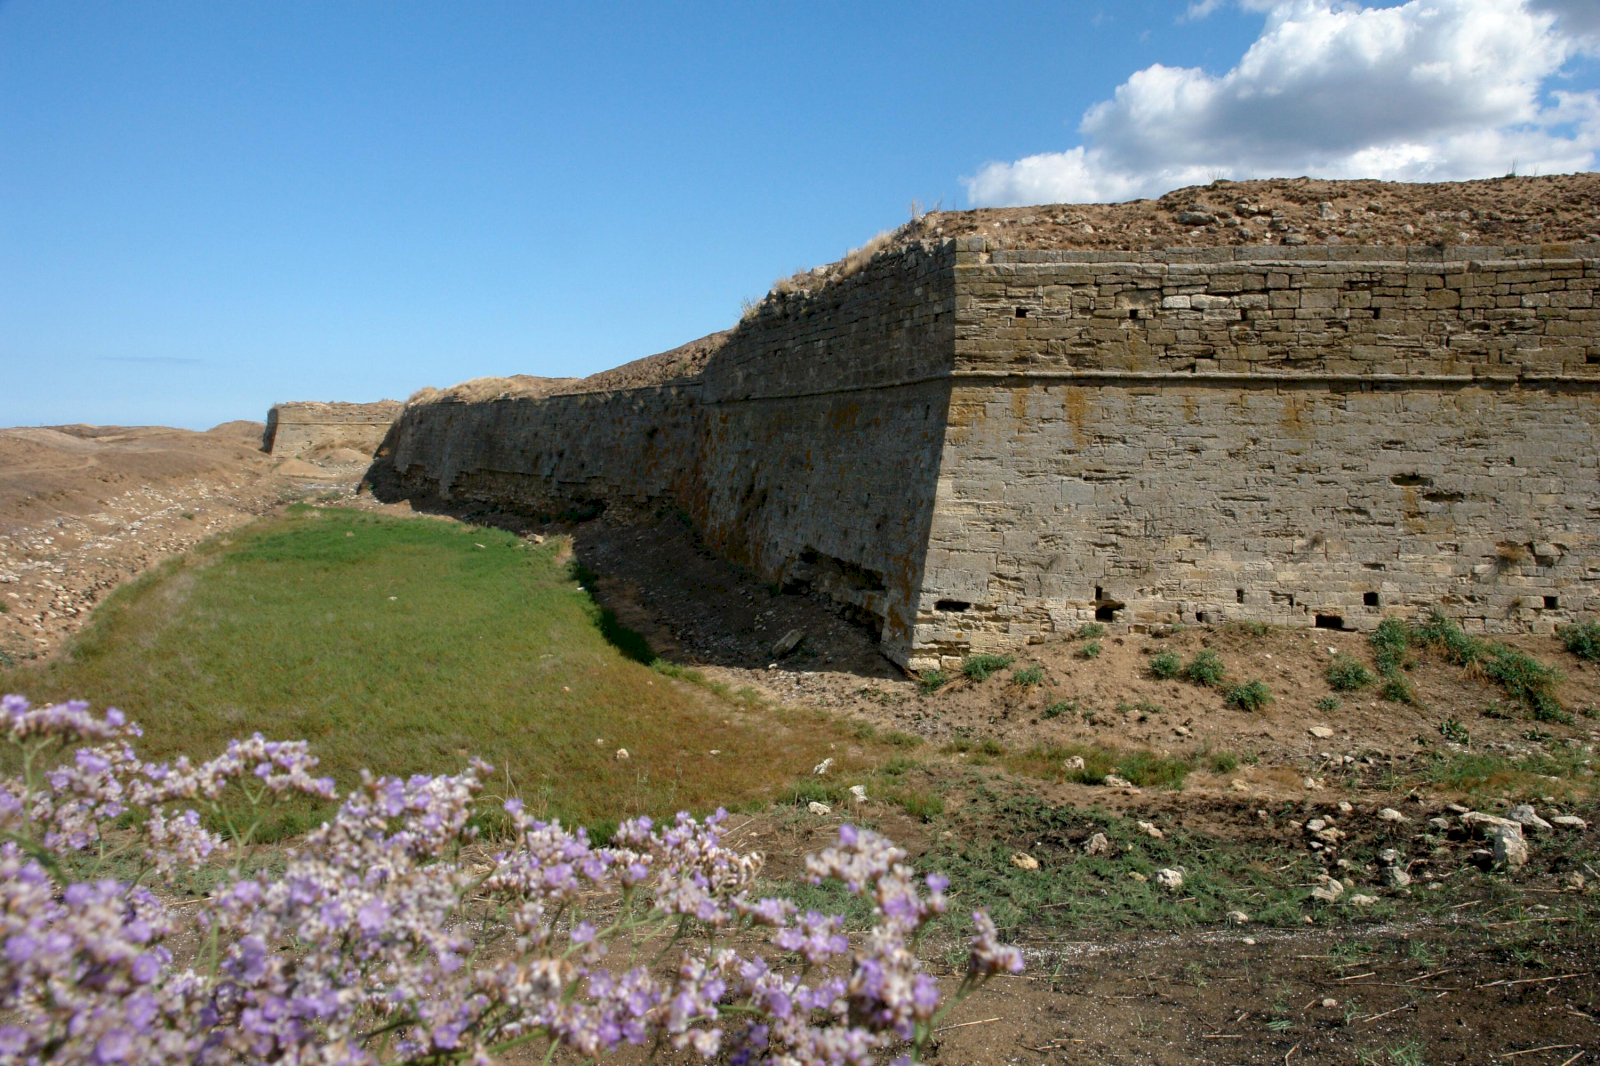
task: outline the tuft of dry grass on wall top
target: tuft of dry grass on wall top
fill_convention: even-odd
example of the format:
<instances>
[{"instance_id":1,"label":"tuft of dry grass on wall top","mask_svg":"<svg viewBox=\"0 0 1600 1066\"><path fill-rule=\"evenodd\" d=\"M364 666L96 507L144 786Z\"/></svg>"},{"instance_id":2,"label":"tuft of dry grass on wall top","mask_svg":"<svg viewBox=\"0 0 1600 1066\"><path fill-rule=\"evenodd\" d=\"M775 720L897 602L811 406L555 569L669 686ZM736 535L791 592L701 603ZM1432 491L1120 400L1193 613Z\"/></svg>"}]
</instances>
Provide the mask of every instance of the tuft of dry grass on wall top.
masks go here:
<instances>
[{"instance_id":1,"label":"tuft of dry grass on wall top","mask_svg":"<svg viewBox=\"0 0 1600 1066\"><path fill-rule=\"evenodd\" d=\"M552 378L529 375L513 375L508 377L490 376L475 378L442 390L427 388L419 390L408 399L408 404L444 401L478 402L502 398L523 398L549 395L575 384L578 378Z\"/></svg>"}]
</instances>

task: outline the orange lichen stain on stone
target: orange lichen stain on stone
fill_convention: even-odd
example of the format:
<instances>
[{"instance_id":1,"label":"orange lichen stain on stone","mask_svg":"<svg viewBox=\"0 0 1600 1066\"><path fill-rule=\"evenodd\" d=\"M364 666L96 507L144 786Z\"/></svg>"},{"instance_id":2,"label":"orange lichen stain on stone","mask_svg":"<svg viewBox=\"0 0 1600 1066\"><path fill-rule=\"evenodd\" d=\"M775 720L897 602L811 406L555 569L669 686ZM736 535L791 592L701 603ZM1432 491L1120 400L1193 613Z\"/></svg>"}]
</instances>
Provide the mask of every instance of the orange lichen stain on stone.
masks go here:
<instances>
[{"instance_id":1,"label":"orange lichen stain on stone","mask_svg":"<svg viewBox=\"0 0 1600 1066\"><path fill-rule=\"evenodd\" d=\"M1073 430L1075 446L1080 450L1084 448L1089 438L1089 423L1090 415L1089 402L1086 389L1078 386L1068 386L1063 391L1062 404L1065 415Z\"/></svg>"},{"instance_id":2,"label":"orange lichen stain on stone","mask_svg":"<svg viewBox=\"0 0 1600 1066\"><path fill-rule=\"evenodd\" d=\"M1197 423L1200 419L1198 404L1192 393L1187 392L1182 396L1183 412L1185 421L1191 423Z\"/></svg>"},{"instance_id":3,"label":"orange lichen stain on stone","mask_svg":"<svg viewBox=\"0 0 1600 1066\"><path fill-rule=\"evenodd\" d=\"M1286 433L1292 436L1304 438L1310 435L1312 428L1306 416L1310 413L1312 402L1293 393L1285 395L1280 421Z\"/></svg>"},{"instance_id":4,"label":"orange lichen stain on stone","mask_svg":"<svg viewBox=\"0 0 1600 1066\"><path fill-rule=\"evenodd\" d=\"M1013 418L1020 425L1026 423L1028 416L1029 395L1031 388L1014 388L1011 393L1010 401Z\"/></svg>"},{"instance_id":5,"label":"orange lichen stain on stone","mask_svg":"<svg viewBox=\"0 0 1600 1066\"><path fill-rule=\"evenodd\" d=\"M836 431L841 431L851 428L856 422L860 414L860 406L858 402L851 400L835 404L829 409L828 419L830 428Z\"/></svg>"}]
</instances>

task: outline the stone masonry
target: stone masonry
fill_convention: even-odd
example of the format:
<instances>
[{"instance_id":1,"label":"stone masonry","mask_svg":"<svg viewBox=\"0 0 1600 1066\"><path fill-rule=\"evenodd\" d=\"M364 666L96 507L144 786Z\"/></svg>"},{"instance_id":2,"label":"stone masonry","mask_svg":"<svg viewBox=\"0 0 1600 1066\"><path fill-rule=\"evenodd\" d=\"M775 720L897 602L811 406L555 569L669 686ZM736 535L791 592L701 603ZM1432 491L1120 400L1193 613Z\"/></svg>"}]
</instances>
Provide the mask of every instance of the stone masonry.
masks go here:
<instances>
[{"instance_id":1,"label":"stone masonry","mask_svg":"<svg viewBox=\"0 0 1600 1066\"><path fill-rule=\"evenodd\" d=\"M305 457L338 448L349 449L371 455L381 443L404 406L398 401L386 400L373 403L345 403L297 402L276 404L269 409L262 450L276 456Z\"/></svg>"},{"instance_id":2,"label":"stone masonry","mask_svg":"<svg viewBox=\"0 0 1600 1066\"><path fill-rule=\"evenodd\" d=\"M770 580L819 588L878 621L886 654L912 669L929 669L975 650L1009 649L1096 619L1140 625L1232 619L1355 629L1440 607L1477 631L1544 629L1600 606L1600 309L1595 245L1452 248L1265 246L1134 252L1039 251L963 237L894 248L817 291L771 294L694 378L666 386L479 403L414 403L400 418L383 455L408 493L474 499L555 515L609 507L681 507L714 545Z\"/></svg>"}]
</instances>

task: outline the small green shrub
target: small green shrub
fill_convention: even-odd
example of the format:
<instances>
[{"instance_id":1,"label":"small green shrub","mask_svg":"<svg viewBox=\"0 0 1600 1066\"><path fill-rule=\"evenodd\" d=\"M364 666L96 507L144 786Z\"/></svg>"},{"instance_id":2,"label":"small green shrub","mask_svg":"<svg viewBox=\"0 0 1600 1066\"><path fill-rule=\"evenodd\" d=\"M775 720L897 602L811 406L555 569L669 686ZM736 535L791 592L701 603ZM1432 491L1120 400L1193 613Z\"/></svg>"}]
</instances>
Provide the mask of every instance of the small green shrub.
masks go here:
<instances>
[{"instance_id":1,"label":"small green shrub","mask_svg":"<svg viewBox=\"0 0 1600 1066\"><path fill-rule=\"evenodd\" d=\"M1041 683L1044 679L1044 671L1042 667L1037 665L1032 665L1018 670L1014 672L1011 679L1015 684L1026 687L1030 687Z\"/></svg>"},{"instance_id":2,"label":"small green shrub","mask_svg":"<svg viewBox=\"0 0 1600 1066\"><path fill-rule=\"evenodd\" d=\"M1525 653L1499 644L1489 646L1488 657L1482 661L1485 673L1504 687L1508 694L1523 701L1537 720L1570 723L1572 719L1563 709L1554 691L1561 682L1561 675L1558 670Z\"/></svg>"},{"instance_id":3,"label":"small green shrub","mask_svg":"<svg viewBox=\"0 0 1600 1066\"><path fill-rule=\"evenodd\" d=\"M1389 618L1382 621L1368 639L1380 674L1388 675L1405 666L1410 641L1409 634L1405 625L1401 620Z\"/></svg>"},{"instance_id":4,"label":"small green shrub","mask_svg":"<svg viewBox=\"0 0 1600 1066\"><path fill-rule=\"evenodd\" d=\"M1600 622L1592 620L1581 623L1562 626L1557 629L1557 635L1570 653L1591 661L1600 661Z\"/></svg>"},{"instance_id":5,"label":"small green shrub","mask_svg":"<svg viewBox=\"0 0 1600 1066\"><path fill-rule=\"evenodd\" d=\"M1207 764L1211 772L1220 775L1231 773L1239 766L1239 760L1237 756L1228 752L1218 752L1209 754L1207 758Z\"/></svg>"},{"instance_id":6,"label":"small green shrub","mask_svg":"<svg viewBox=\"0 0 1600 1066\"><path fill-rule=\"evenodd\" d=\"M1078 700L1067 701L1062 700L1048 703L1041 716L1046 719L1053 719L1066 714L1077 713L1079 706Z\"/></svg>"},{"instance_id":7,"label":"small green shrub","mask_svg":"<svg viewBox=\"0 0 1600 1066\"><path fill-rule=\"evenodd\" d=\"M1484 658L1492 652L1490 646L1464 632L1457 623L1434 610L1427 621L1411 628L1411 637L1419 644L1439 647L1448 660L1459 666L1467 666Z\"/></svg>"},{"instance_id":8,"label":"small green shrub","mask_svg":"<svg viewBox=\"0 0 1600 1066\"><path fill-rule=\"evenodd\" d=\"M1226 702L1249 712L1259 712L1275 700L1270 691L1261 680L1252 680L1245 683L1233 686L1226 691L1224 697Z\"/></svg>"},{"instance_id":9,"label":"small green shrub","mask_svg":"<svg viewBox=\"0 0 1600 1066\"><path fill-rule=\"evenodd\" d=\"M1082 647L1079 654L1086 659L1092 659L1096 658L1101 654L1102 648L1101 644L1096 641L1091 641Z\"/></svg>"},{"instance_id":10,"label":"small green shrub","mask_svg":"<svg viewBox=\"0 0 1600 1066\"><path fill-rule=\"evenodd\" d=\"M903 756L896 756L888 761L878 772L890 776L900 776L910 770L915 769L921 765L919 761Z\"/></svg>"},{"instance_id":11,"label":"small green shrub","mask_svg":"<svg viewBox=\"0 0 1600 1066\"><path fill-rule=\"evenodd\" d=\"M1215 686L1221 683L1226 673L1225 667L1215 652L1205 650L1196 654L1183 669L1183 676L1189 681L1198 685Z\"/></svg>"},{"instance_id":12,"label":"small green shrub","mask_svg":"<svg viewBox=\"0 0 1600 1066\"><path fill-rule=\"evenodd\" d=\"M1011 666L1015 661L1014 656L1006 655L979 654L970 656L963 661L961 669L964 676L975 682L985 681L996 672Z\"/></svg>"},{"instance_id":13,"label":"small green shrub","mask_svg":"<svg viewBox=\"0 0 1600 1066\"><path fill-rule=\"evenodd\" d=\"M1141 787L1158 787L1176 790L1182 788L1186 776L1191 768L1188 762L1169 756L1161 756L1147 750L1138 750L1122 754L1114 767L1117 773L1135 785Z\"/></svg>"},{"instance_id":14,"label":"small green shrub","mask_svg":"<svg viewBox=\"0 0 1600 1066\"><path fill-rule=\"evenodd\" d=\"M1106 633L1106 628L1103 624L1096 622L1091 622L1080 627L1075 634L1075 639L1082 639L1086 640L1098 638L1102 636Z\"/></svg>"},{"instance_id":15,"label":"small green shrub","mask_svg":"<svg viewBox=\"0 0 1600 1066\"><path fill-rule=\"evenodd\" d=\"M879 739L891 745L899 747L911 747L923 743L923 738L917 735L898 730L889 730L881 735Z\"/></svg>"},{"instance_id":16,"label":"small green shrub","mask_svg":"<svg viewBox=\"0 0 1600 1066\"><path fill-rule=\"evenodd\" d=\"M1439 727L1439 731L1448 741L1464 746L1470 746L1470 734L1463 724L1456 718L1451 717L1444 720Z\"/></svg>"},{"instance_id":17,"label":"small green shrub","mask_svg":"<svg viewBox=\"0 0 1600 1066\"><path fill-rule=\"evenodd\" d=\"M1328 695L1318 700L1315 706L1317 710L1326 713L1336 710L1342 705L1342 700L1337 695Z\"/></svg>"},{"instance_id":18,"label":"small green shrub","mask_svg":"<svg viewBox=\"0 0 1600 1066\"><path fill-rule=\"evenodd\" d=\"M1398 672L1385 678L1377 693L1381 699L1392 702L1411 704L1416 702L1415 692L1409 681Z\"/></svg>"},{"instance_id":19,"label":"small green shrub","mask_svg":"<svg viewBox=\"0 0 1600 1066\"><path fill-rule=\"evenodd\" d=\"M932 694L949 682L951 677L943 671L937 669L924 672L918 677L919 690L925 695Z\"/></svg>"},{"instance_id":20,"label":"small green shrub","mask_svg":"<svg viewBox=\"0 0 1600 1066\"><path fill-rule=\"evenodd\" d=\"M1170 652L1163 652L1151 658L1149 668L1151 675L1158 680L1168 680L1177 678L1182 670L1181 662L1177 656Z\"/></svg>"},{"instance_id":21,"label":"small green shrub","mask_svg":"<svg viewBox=\"0 0 1600 1066\"><path fill-rule=\"evenodd\" d=\"M1359 690L1373 683L1374 675L1365 665L1351 658L1340 655L1333 658L1324 672L1328 683L1334 690L1343 692Z\"/></svg>"},{"instance_id":22,"label":"small green shrub","mask_svg":"<svg viewBox=\"0 0 1600 1066\"><path fill-rule=\"evenodd\" d=\"M997 757L1004 754L1005 750L1002 744L993 738L985 738L978 744L976 749L980 754Z\"/></svg>"}]
</instances>

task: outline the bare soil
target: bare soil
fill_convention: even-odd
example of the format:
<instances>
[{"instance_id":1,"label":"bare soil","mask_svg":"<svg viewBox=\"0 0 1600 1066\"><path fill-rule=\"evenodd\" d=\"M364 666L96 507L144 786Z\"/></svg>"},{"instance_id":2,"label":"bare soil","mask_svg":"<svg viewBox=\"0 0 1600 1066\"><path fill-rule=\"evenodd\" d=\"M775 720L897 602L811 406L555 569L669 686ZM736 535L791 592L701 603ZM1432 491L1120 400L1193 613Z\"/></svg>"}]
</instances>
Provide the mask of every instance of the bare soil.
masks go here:
<instances>
[{"instance_id":1,"label":"bare soil","mask_svg":"<svg viewBox=\"0 0 1600 1066\"><path fill-rule=\"evenodd\" d=\"M326 457L319 463L273 459L261 451L263 423L229 422L202 433L163 427L72 426L0 429L0 654L13 661L48 656L86 621L89 610L121 582L210 536L238 526L305 492L353 487L367 466L344 455Z\"/></svg>"}]
</instances>

